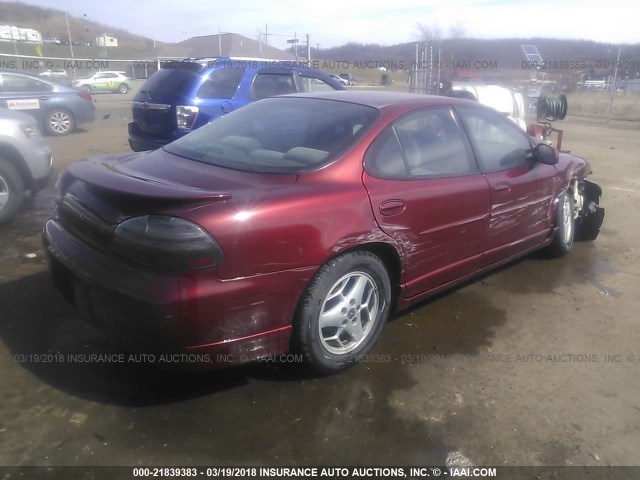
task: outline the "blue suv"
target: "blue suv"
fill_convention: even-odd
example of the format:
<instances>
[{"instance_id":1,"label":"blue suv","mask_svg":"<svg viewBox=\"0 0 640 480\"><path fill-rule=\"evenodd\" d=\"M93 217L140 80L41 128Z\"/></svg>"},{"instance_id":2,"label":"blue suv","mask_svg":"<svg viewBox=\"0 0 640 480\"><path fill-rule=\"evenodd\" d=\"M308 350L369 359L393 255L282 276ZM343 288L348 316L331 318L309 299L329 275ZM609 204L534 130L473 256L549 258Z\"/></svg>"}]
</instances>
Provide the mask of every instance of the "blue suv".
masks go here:
<instances>
[{"instance_id":1,"label":"blue suv","mask_svg":"<svg viewBox=\"0 0 640 480\"><path fill-rule=\"evenodd\" d=\"M327 74L296 62L259 59L226 58L190 59L163 63L162 68L150 77L135 96L133 102L133 122L128 124L129 143L133 151L156 149L223 115L257 100L272 96L300 92L331 90L344 90L344 86Z\"/></svg>"}]
</instances>

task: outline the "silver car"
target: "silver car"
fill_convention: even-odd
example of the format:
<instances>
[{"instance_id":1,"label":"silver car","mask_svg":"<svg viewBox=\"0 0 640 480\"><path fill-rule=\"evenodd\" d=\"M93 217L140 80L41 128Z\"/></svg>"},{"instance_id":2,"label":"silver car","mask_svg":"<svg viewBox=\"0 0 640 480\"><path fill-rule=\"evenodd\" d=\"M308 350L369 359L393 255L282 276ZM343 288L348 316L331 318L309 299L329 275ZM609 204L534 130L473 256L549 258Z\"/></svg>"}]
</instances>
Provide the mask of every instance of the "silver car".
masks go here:
<instances>
[{"instance_id":1,"label":"silver car","mask_svg":"<svg viewBox=\"0 0 640 480\"><path fill-rule=\"evenodd\" d=\"M29 190L32 195L47 186L52 174L52 151L42 137L39 126L33 117L24 113L0 108L0 224L8 222L14 217L24 198L25 191Z\"/></svg>"}]
</instances>

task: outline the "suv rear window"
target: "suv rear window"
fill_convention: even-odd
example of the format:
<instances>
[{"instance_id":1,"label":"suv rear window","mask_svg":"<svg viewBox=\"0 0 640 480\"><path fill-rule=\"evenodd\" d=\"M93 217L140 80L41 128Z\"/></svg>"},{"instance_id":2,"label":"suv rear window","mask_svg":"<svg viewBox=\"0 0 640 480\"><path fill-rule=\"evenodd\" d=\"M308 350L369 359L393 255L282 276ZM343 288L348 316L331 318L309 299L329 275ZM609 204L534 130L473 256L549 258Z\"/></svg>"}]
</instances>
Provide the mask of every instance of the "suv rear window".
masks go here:
<instances>
[{"instance_id":1,"label":"suv rear window","mask_svg":"<svg viewBox=\"0 0 640 480\"><path fill-rule=\"evenodd\" d=\"M182 69L161 69L155 73L145 82L140 91L143 92L149 92L152 98L156 94L161 96L170 94L185 95L189 94L194 84L200 80L199 75L193 71Z\"/></svg>"},{"instance_id":2,"label":"suv rear window","mask_svg":"<svg viewBox=\"0 0 640 480\"><path fill-rule=\"evenodd\" d=\"M377 109L367 106L339 101L313 98L284 97L265 99L233 112L206 125L164 147L167 152L190 159L237 170L264 173L297 173L318 168L329 163L350 148L369 128L380 114Z\"/></svg>"}]
</instances>

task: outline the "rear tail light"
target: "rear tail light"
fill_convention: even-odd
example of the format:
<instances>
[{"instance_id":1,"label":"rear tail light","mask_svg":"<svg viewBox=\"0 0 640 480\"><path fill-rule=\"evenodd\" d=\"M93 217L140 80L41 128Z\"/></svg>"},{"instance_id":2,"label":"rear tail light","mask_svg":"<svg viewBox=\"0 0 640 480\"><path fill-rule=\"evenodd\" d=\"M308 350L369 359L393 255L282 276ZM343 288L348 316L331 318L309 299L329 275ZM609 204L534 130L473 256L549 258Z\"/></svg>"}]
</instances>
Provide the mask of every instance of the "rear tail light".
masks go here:
<instances>
[{"instance_id":1,"label":"rear tail light","mask_svg":"<svg viewBox=\"0 0 640 480\"><path fill-rule=\"evenodd\" d=\"M175 271L190 271L206 269L217 265L221 262L223 257L222 250L214 239L199 226L189 221L176 217L160 215L151 215L131 218L120 223L115 229L112 247L115 253L131 261L150 267L162 270Z\"/></svg>"},{"instance_id":2,"label":"rear tail light","mask_svg":"<svg viewBox=\"0 0 640 480\"><path fill-rule=\"evenodd\" d=\"M77 93L78 96L88 101L92 101L92 98L90 92L86 91L82 91Z\"/></svg>"},{"instance_id":3,"label":"rear tail light","mask_svg":"<svg viewBox=\"0 0 640 480\"><path fill-rule=\"evenodd\" d=\"M199 111L199 107L195 106L180 106L180 105L176 107L176 111L177 127L181 129L190 129L194 124Z\"/></svg>"}]
</instances>

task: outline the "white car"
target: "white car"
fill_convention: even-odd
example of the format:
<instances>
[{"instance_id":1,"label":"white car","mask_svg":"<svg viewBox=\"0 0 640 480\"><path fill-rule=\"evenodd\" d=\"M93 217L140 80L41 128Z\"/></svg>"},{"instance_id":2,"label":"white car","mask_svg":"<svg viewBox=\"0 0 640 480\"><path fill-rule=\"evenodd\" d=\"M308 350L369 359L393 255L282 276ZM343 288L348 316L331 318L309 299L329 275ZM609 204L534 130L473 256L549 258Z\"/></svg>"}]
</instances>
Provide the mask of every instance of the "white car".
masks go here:
<instances>
[{"instance_id":1,"label":"white car","mask_svg":"<svg viewBox=\"0 0 640 480\"><path fill-rule=\"evenodd\" d=\"M129 78L122 71L101 71L95 73L89 78L74 80L73 85L80 88L84 88L93 92L111 92L125 94L130 90L131 86Z\"/></svg>"},{"instance_id":2,"label":"white car","mask_svg":"<svg viewBox=\"0 0 640 480\"><path fill-rule=\"evenodd\" d=\"M347 79L343 78L336 74L330 74L329 76L331 77L343 85L349 85L349 81Z\"/></svg>"},{"instance_id":3,"label":"white car","mask_svg":"<svg viewBox=\"0 0 640 480\"><path fill-rule=\"evenodd\" d=\"M48 69L48 70L41 73L40 72L40 76L53 79L56 78L66 78L67 74L66 70L62 69Z\"/></svg>"}]
</instances>

